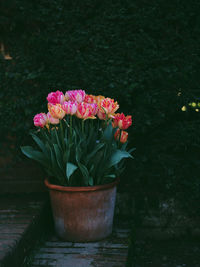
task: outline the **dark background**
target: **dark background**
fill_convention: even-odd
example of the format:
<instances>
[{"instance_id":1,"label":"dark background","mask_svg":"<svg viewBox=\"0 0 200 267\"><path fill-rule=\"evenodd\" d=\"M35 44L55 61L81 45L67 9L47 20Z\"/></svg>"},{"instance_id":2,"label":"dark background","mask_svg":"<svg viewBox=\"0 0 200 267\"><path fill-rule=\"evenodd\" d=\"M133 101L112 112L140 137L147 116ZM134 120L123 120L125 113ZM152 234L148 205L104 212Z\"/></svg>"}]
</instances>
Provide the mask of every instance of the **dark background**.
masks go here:
<instances>
[{"instance_id":1,"label":"dark background","mask_svg":"<svg viewBox=\"0 0 200 267\"><path fill-rule=\"evenodd\" d=\"M147 199L151 200L153 195L158 192L165 199L175 198L185 212L191 215L200 214L199 206L200 194L200 161L199 157L200 141L200 122L198 110L188 105L192 102L200 103L200 1L177 1L155 0L115 1L111 5L110 1L84 0L86 1L36 0L0 0L0 42L4 44L5 50L0 53L0 131L1 159L7 158L7 165L12 166L13 162L24 160L18 147L31 142L28 136L29 129L33 128L33 116L37 113L47 111L46 104L46 95L51 91L59 90L63 91L80 88L91 94L99 94L116 99L120 105L120 111L133 116L133 125L129 131L129 145L136 147L135 160L127 163L127 170L121 178L120 190L131 194L138 193L141 200ZM184 112L180 109L184 106L188 109ZM10 54L11 60L5 59Z\"/></svg>"}]
</instances>

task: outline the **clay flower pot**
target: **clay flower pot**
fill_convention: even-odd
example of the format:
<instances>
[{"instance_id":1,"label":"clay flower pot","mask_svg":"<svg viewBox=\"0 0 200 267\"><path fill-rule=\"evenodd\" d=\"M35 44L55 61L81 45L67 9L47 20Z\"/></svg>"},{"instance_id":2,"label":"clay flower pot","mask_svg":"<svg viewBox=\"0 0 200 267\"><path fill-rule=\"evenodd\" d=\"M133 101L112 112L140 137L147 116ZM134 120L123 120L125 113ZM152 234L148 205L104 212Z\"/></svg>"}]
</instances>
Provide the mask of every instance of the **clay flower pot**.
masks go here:
<instances>
[{"instance_id":1,"label":"clay flower pot","mask_svg":"<svg viewBox=\"0 0 200 267\"><path fill-rule=\"evenodd\" d=\"M69 241L78 242L96 241L105 238L112 233L113 219L116 195L116 186L120 180L116 179L113 183L98 186L78 187L67 187L50 184L46 178L45 184L49 190L50 194L52 210L54 219L56 233L61 239Z\"/></svg>"}]
</instances>

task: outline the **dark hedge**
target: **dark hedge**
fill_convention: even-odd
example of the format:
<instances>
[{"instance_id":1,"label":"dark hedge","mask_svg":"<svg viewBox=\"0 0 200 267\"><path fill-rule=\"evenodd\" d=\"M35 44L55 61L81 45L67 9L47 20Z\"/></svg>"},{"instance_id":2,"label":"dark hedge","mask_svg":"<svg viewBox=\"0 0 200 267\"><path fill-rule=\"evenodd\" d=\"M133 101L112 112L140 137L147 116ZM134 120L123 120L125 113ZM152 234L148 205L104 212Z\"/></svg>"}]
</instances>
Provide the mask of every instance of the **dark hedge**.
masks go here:
<instances>
[{"instance_id":1,"label":"dark hedge","mask_svg":"<svg viewBox=\"0 0 200 267\"><path fill-rule=\"evenodd\" d=\"M13 59L7 61L1 54L0 83L0 131L1 142L9 141L15 143L14 150L18 151L19 146L27 142L27 133L32 126L32 119L35 113L46 112L45 98L49 92L58 89L65 91L69 89L82 88L93 94L101 94L112 97L118 100L122 111L133 116L133 126L130 132L130 143L137 148L134 163L129 162L127 170L122 182L131 184L130 190L141 192L146 196L150 192L163 192L169 197L177 196L189 211L195 212L199 211L200 189L200 165L199 154L200 142L199 133L200 128L198 112L188 106L189 102L200 102L200 93L199 89L200 79L200 15L200 1L175 0L171 1L157 0L113 1L115 2L90 0L82 1L77 0L71 1L54 0L50 1L2 0L0 4L0 18L1 40ZM180 110L186 104L187 111Z\"/></svg>"}]
</instances>

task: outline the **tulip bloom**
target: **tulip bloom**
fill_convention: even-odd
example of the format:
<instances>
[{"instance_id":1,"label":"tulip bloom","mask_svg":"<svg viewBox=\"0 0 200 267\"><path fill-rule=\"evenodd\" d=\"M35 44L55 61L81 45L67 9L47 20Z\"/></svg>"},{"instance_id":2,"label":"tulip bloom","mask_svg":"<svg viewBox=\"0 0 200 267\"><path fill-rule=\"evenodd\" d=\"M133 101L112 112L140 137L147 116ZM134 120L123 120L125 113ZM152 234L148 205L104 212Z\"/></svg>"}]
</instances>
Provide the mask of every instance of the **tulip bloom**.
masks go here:
<instances>
[{"instance_id":1,"label":"tulip bloom","mask_svg":"<svg viewBox=\"0 0 200 267\"><path fill-rule=\"evenodd\" d=\"M48 122L55 125L55 124L59 124L59 119L57 119L51 116L50 112L48 112L47 115Z\"/></svg>"},{"instance_id":2,"label":"tulip bloom","mask_svg":"<svg viewBox=\"0 0 200 267\"><path fill-rule=\"evenodd\" d=\"M120 130L121 129L117 129L117 130L114 135L115 139L118 140L119 140L120 137L120 140L121 143L123 143L127 142L128 134L128 132ZM120 136L120 132L121 132L121 136Z\"/></svg>"},{"instance_id":3,"label":"tulip bloom","mask_svg":"<svg viewBox=\"0 0 200 267\"><path fill-rule=\"evenodd\" d=\"M105 112L100 112L102 111L98 110L97 115L100 120L106 120L107 116Z\"/></svg>"},{"instance_id":4,"label":"tulip bloom","mask_svg":"<svg viewBox=\"0 0 200 267\"><path fill-rule=\"evenodd\" d=\"M91 115L94 116L97 114L98 109L98 105L95 103L93 103L89 106L91 106Z\"/></svg>"},{"instance_id":5,"label":"tulip bloom","mask_svg":"<svg viewBox=\"0 0 200 267\"><path fill-rule=\"evenodd\" d=\"M34 119L34 124L35 126L43 128L48 122L47 115L44 113L40 113L35 115L33 121Z\"/></svg>"},{"instance_id":6,"label":"tulip bloom","mask_svg":"<svg viewBox=\"0 0 200 267\"><path fill-rule=\"evenodd\" d=\"M67 91L65 94L65 100L69 101L76 102L80 103L84 101L85 97L85 95L86 95L84 90L69 90L71 91Z\"/></svg>"},{"instance_id":7,"label":"tulip bloom","mask_svg":"<svg viewBox=\"0 0 200 267\"><path fill-rule=\"evenodd\" d=\"M53 105L49 103L48 105L48 109L52 117L56 119L63 119L64 115L65 117L65 112L62 108L60 104Z\"/></svg>"},{"instance_id":8,"label":"tulip bloom","mask_svg":"<svg viewBox=\"0 0 200 267\"><path fill-rule=\"evenodd\" d=\"M89 104L96 103L96 96L92 95L86 95L84 101L86 103L91 103Z\"/></svg>"},{"instance_id":9,"label":"tulip bloom","mask_svg":"<svg viewBox=\"0 0 200 267\"><path fill-rule=\"evenodd\" d=\"M100 103L99 110L97 114L99 118L99 119L103 119L112 118L114 117L114 113L119 107L118 103L116 102L114 102L114 100L110 98L104 98L106 99L102 99Z\"/></svg>"},{"instance_id":10,"label":"tulip bloom","mask_svg":"<svg viewBox=\"0 0 200 267\"><path fill-rule=\"evenodd\" d=\"M93 114L94 112L94 106L93 108L92 104L87 103L83 102L81 103L79 103L77 109L76 115L77 117L85 120L86 119L91 118L91 119L95 118Z\"/></svg>"},{"instance_id":11,"label":"tulip bloom","mask_svg":"<svg viewBox=\"0 0 200 267\"><path fill-rule=\"evenodd\" d=\"M76 113L78 104L75 102L67 101L69 102L64 102L63 106L62 104L62 109L64 110L66 114L68 114L72 115Z\"/></svg>"},{"instance_id":12,"label":"tulip bloom","mask_svg":"<svg viewBox=\"0 0 200 267\"><path fill-rule=\"evenodd\" d=\"M101 102L104 98L105 100L105 97L101 95L99 95L95 97L96 102L98 106L99 108L101 103Z\"/></svg>"},{"instance_id":13,"label":"tulip bloom","mask_svg":"<svg viewBox=\"0 0 200 267\"><path fill-rule=\"evenodd\" d=\"M54 105L59 104L63 104L65 99L64 94L60 91L55 91L57 92L52 92L48 94L47 99L49 103Z\"/></svg>"},{"instance_id":14,"label":"tulip bloom","mask_svg":"<svg viewBox=\"0 0 200 267\"><path fill-rule=\"evenodd\" d=\"M128 115L129 116L125 116L123 113L119 114L121 113L117 113L114 117L113 126L114 128L118 127L123 130L124 130L131 126L132 122L132 116Z\"/></svg>"}]
</instances>

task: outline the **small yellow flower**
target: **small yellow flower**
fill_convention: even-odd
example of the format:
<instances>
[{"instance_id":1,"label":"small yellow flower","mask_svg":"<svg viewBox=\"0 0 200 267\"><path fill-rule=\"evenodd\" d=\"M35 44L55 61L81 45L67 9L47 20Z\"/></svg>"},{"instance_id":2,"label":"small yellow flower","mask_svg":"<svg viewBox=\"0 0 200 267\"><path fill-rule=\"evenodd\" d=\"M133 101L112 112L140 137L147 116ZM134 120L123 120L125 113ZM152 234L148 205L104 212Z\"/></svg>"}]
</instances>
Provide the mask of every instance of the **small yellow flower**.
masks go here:
<instances>
[{"instance_id":1,"label":"small yellow flower","mask_svg":"<svg viewBox=\"0 0 200 267\"><path fill-rule=\"evenodd\" d=\"M200 102L196 105L198 105L199 108L200 106Z\"/></svg>"},{"instance_id":2,"label":"small yellow flower","mask_svg":"<svg viewBox=\"0 0 200 267\"><path fill-rule=\"evenodd\" d=\"M199 109L195 109L196 112L199 112Z\"/></svg>"},{"instance_id":3,"label":"small yellow flower","mask_svg":"<svg viewBox=\"0 0 200 267\"><path fill-rule=\"evenodd\" d=\"M193 101L191 105L193 106L191 107L196 107L196 103L194 102Z\"/></svg>"},{"instance_id":4,"label":"small yellow flower","mask_svg":"<svg viewBox=\"0 0 200 267\"><path fill-rule=\"evenodd\" d=\"M180 109L183 111L186 111L187 110L186 106L184 106Z\"/></svg>"}]
</instances>

